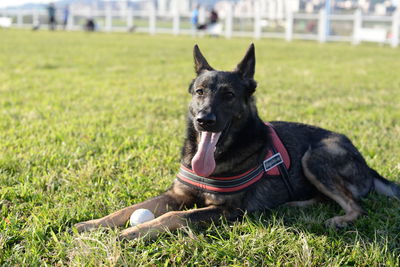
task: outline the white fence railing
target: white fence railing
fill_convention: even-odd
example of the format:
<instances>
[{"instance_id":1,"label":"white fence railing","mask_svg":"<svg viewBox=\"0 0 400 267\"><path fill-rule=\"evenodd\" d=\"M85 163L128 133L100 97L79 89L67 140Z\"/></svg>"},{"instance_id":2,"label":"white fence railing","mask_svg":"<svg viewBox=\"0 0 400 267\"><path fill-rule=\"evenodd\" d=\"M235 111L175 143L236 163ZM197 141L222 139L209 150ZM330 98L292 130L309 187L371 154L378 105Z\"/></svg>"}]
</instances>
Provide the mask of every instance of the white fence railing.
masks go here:
<instances>
[{"instance_id":1,"label":"white fence railing","mask_svg":"<svg viewBox=\"0 0 400 267\"><path fill-rule=\"evenodd\" d=\"M255 8L254 14L238 17L233 15L233 9L230 4L225 11L224 17L220 21L220 30L217 34L227 38L238 37L252 37L256 39L265 38L280 38L290 41L294 39L315 40L320 42L335 41L345 41L357 44L363 41L376 42L389 44L393 47L398 47L399 41L400 14L399 9L390 16L375 16L363 15L359 9L352 14L328 14L322 9L319 13L309 14L287 12L285 17L280 20L272 19ZM180 13L177 9L167 14L159 14L153 5L147 10L136 10L128 9L115 11L108 8L101 10L84 10L70 9L66 30L81 30L87 18L93 18L96 22L98 31L129 31L146 32L150 34L167 33L176 35L183 34L196 34L190 23L190 13ZM40 25L45 28L47 24L47 14L45 10L22 11L0 11L0 17L12 17L14 27L31 27ZM57 17L63 18L60 11Z\"/></svg>"}]
</instances>

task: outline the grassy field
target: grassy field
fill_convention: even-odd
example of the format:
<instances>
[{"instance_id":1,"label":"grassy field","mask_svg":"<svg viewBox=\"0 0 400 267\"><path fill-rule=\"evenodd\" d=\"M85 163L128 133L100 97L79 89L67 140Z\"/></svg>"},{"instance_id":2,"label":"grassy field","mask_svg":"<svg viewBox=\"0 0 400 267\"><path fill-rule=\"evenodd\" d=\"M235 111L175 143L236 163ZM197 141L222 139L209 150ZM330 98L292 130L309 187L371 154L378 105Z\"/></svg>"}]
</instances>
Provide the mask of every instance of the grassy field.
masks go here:
<instances>
[{"instance_id":1,"label":"grassy field","mask_svg":"<svg viewBox=\"0 0 400 267\"><path fill-rule=\"evenodd\" d=\"M220 39L118 34L47 32L0 30L0 265L97 265L258 266L328 266L398 266L400 262L400 202L373 194L361 202L368 214L346 230L334 231L324 228L323 221L343 211L336 205L317 205L304 209L284 207L258 214L251 214L236 223L221 222L206 228L185 229L163 235L153 242L143 240L121 243L114 241L120 230L101 230L80 234L70 229L74 223L98 217L161 193L168 188L178 168L187 104L190 98L186 89L193 76L192 47L197 42L213 67L226 70L232 69L241 58L251 39ZM369 164L390 180L400 182L400 50L370 45L355 47L345 44L320 44L312 42L286 42L275 40L256 41L258 90L256 94L260 115L266 120L287 120L314 124L348 135L363 154Z\"/></svg>"}]
</instances>

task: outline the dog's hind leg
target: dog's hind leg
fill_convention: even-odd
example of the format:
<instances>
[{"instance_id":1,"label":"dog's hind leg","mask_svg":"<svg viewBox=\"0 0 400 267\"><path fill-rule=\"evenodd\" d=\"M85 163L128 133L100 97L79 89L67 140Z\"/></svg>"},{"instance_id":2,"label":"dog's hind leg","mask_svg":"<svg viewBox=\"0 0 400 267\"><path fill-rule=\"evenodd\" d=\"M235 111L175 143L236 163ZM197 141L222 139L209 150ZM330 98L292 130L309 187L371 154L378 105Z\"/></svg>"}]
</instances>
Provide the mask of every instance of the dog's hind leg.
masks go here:
<instances>
[{"instance_id":1,"label":"dog's hind leg","mask_svg":"<svg viewBox=\"0 0 400 267\"><path fill-rule=\"evenodd\" d=\"M345 210L345 215L334 217L326 221L326 226L337 227L344 227L349 223L357 219L364 211L357 202L358 198L368 193L372 187L373 179L369 173L369 168L358 152L350 142L344 142L337 138L324 140L315 148L308 150L302 158L302 165L304 173L308 180L322 193L339 204Z\"/></svg>"},{"instance_id":2,"label":"dog's hind leg","mask_svg":"<svg viewBox=\"0 0 400 267\"><path fill-rule=\"evenodd\" d=\"M100 227L115 227L124 226L129 219L131 215L135 210L140 209L148 209L157 217L165 213L173 210L177 210L182 208L182 204L172 195L168 192L161 195L148 200L125 208L115 212L102 218L82 222L75 224L75 228L77 228L78 232L81 232Z\"/></svg>"}]
</instances>

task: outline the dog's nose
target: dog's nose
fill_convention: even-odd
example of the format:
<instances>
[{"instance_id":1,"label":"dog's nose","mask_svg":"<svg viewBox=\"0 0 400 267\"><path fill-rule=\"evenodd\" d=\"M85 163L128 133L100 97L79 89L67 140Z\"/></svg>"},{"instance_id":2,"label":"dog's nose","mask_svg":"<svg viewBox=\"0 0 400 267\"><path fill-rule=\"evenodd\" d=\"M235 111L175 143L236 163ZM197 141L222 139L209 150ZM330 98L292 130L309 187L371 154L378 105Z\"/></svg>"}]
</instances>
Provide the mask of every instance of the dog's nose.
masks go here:
<instances>
[{"instance_id":1,"label":"dog's nose","mask_svg":"<svg viewBox=\"0 0 400 267\"><path fill-rule=\"evenodd\" d=\"M211 126L215 124L216 122L216 118L215 114L211 113L201 112L197 115L196 119L199 124L199 125L204 126Z\"/></svg>"}]
</instances>

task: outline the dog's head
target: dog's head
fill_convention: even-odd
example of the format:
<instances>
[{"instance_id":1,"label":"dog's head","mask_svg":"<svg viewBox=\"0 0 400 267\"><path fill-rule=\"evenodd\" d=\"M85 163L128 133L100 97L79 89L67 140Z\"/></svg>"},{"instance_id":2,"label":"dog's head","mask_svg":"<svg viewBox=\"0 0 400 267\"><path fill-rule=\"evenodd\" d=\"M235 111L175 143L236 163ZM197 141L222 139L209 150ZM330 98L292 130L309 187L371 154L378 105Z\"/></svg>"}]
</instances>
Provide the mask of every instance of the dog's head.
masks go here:
<instances>
[{"instance_id":1,"label":"dog's head","mask_svg":"<svg viewBox=\"0 0 400 267\"><path fill-rule=\"evenodd\" d=\"M189 107L189 118L193 124L195 130L200 133L200 141L198 146L198 150L192 161L193 170L199 175L204 176L209 176L215 168L214 151L217 143L222 132L226 131L232 123L240 124L240 121L245 121L251 111L253 101L252 96L256 87L256 83L253 78L255 70L255 56L254 45L251 44L242 60L233 71L218 71L211 67L200 51L197 45L194 48L194 55L195 69L197 76L192 82L188 90L192 95L192 100Z\"/></svg>"}]
</instances>

